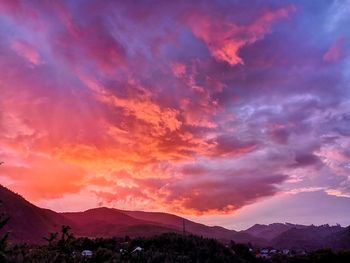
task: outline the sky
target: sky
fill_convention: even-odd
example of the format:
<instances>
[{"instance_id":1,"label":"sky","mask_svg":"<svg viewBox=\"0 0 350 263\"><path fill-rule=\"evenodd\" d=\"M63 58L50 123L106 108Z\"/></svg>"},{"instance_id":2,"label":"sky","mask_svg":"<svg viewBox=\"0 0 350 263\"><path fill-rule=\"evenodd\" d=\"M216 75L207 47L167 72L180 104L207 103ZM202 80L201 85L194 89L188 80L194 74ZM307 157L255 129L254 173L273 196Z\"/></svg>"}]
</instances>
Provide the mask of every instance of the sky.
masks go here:
<instances>
[{"instance_id":1,"label":"sky","mask_svg":"<svg viewBox=\"0 0 350 263\"><path fill-rule=\"evenodd\" d=\"M233 229L243 229L257 223L287 222L309 224L350 224L350 0L240 1L236 0L180 1L68 1L0 0L0 160L6 162L0 168L0 183L17 192L36 205L58 211L80 211L90 208L104 206L122 209L171 212L210 225L220 225Z\"/></svg>"}]
</instances>

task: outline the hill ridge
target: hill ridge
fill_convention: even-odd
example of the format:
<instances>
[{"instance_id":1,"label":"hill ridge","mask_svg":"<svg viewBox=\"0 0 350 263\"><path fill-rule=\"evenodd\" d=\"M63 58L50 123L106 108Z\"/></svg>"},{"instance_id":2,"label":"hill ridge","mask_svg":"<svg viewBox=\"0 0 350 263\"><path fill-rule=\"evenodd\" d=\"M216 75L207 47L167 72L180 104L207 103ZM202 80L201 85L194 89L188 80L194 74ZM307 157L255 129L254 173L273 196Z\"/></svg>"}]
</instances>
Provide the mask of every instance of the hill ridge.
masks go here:
<instances>
[{"instance_id":1,"label":"hill ridge","mask_svg":"<svg viewBox=\"0 0 350 263\"><path fill-rule=\"evenodd\" d=\"M237 243L251 243L259 248L269 246L283 248L306 248L311 249L323 247L344 248L350 248L350 227L344 228L339 225L331 226L327 224L319 226L312 225L308 226L288 223L256 224L245 230L240 231L230 230L220 226L209 226L189 220L179 216L163 212L154 212L123 210L114 208L102 207L93 208L80 212L65 212L59 213L51 210L38 207L28 201L20 195L1 185L0 186L0 199L3 203L0 211L10 216L10 221L3 231L12 231L10 237L13 242L44 243L43 237L48 236L50 232L59 232L61 225L70 225L74 234L78 236L95 237L111 237L118 236L123 237L127 235L131 237L158 235L167 232L182 233L183 221L185 222L186 232L200 236L213 238L227 242L231 240Z\"/></svg>"}]
</instances>

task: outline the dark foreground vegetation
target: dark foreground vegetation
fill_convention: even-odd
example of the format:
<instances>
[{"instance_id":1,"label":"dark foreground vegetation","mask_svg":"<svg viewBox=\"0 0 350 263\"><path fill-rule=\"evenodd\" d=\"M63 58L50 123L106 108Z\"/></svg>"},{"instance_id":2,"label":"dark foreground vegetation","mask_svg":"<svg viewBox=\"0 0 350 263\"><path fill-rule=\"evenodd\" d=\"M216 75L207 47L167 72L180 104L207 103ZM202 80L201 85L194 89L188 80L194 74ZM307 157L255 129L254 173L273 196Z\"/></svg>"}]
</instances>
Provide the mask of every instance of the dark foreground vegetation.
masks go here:
<instances>
[{"instance_id":1,"label":"dark foreground vegetation","mask_svg":"<svg viewBox=\"0 0 350 263\"><path fill-rule=\"evenodd\" d=\"M66 226L62 226L61 233L53 233L46 237L47 245L38 246L25 244L17 245L8 244L6 235L0 238L0 262L55 262L59 263L70 262L150 262L156 263L187 262L199 263L214 262L229 262L246 263L251 262L262 263L266 262L277 263L291 262L314 263L346 263L350 262L350 250L333 251L329 249L318 250L313 252L300 254L296 252L291 252L288 256L281 253L277 253L267 258L262 257L259 253L247 245L232 243L225 245L215 240L191 235L182 235L173 233L169 233L149 238L141 238L131 239L127 237L110 239L100 238L96 239L82 238L75 238L70 232L70 228Z\"/></svg>"}]
</instances>

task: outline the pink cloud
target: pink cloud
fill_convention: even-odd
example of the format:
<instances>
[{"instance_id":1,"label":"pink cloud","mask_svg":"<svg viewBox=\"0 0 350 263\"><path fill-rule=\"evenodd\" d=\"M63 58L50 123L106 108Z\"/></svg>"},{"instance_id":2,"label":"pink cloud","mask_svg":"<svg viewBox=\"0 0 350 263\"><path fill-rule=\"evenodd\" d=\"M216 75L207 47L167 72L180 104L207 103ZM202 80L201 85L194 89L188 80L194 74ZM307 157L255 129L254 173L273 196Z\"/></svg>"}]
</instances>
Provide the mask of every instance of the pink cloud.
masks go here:
<instances>
[{"instance_id":1,"label":"pink cloud","mask_svg":"<svg viewBox=\"0 0 350 263\"><path fill-rule=\"evenodd\" d=\"M257 175L260 171L238 171L212 170L199 170L193 174L194 170L188 171L192 173L187 175L186 181L180 180L170 182L163 190L164 203L170 203L173 208L183 213L208 214L229 213L238 209L248 204L256 202L260 198L273 195L279 191L276 185L287 179L285 175L267 174L261 174ZM229 177L234 180L228 180Z\"/></svg>"},{"instance_id":2,"label":"pink cloud","mask_svg":"<svg viewBox=\"0 0 350 263\"><path fill-rule=\"evenodd\" d=\"M40 55L34 46L27 42L20 40L15 40L17 41L13 41L11 45L12 49L17 52L18 55L24 58L29 62L34 65L38 65L42 63Z\"/></svg>"},{"instance_id":3,"label":"pink cloud","mask_svg":"<svg viewBox=\"0 0 350 263\"><path fill-rule=\"evenodd\" d=\"M340 60L343 55L343 46L344 42L343 39L339 39L334 42L333 42L329 48L323 56L323 60L327 62L334 62Z\"/></svg>"},{"instance_id":4,"label":"pink cloud","mask_svg":"<svg viewBox=\"0 0 350 263\"><path fill-rule=\"evenodd\" d=\"M176 77L180 77L184 75L186 72L186 65L179 63L174 63L172 66L172 68L173 72Z\"/></svg>"},{"instance_id":5,"label":"pink cloud","mask_svg":"<svg viewBox=\"0 0 350 263\"><path fill-rule=\"evenodd\" d=\"M211 16L198 13L189 17L189 23L195 35L204 41L213 57L219 61L223 61L228 63L231 65L244 64L243 59L238 55L240 49L245 46L253 43L263 38L266 34L270 32L273 22L281 18L285 18L297 9L293 6L289 6L284 8L265 12L248 25L243 25L235 24L224 18L211 17Z\"/></svg>"}]
</instances>

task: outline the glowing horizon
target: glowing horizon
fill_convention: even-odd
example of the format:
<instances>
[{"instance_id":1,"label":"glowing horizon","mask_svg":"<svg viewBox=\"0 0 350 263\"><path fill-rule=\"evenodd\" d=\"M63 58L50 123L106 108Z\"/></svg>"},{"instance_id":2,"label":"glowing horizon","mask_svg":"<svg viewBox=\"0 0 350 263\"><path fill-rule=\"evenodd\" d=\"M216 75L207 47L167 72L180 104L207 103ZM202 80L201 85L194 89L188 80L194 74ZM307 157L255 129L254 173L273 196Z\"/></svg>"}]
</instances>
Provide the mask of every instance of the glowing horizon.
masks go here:
<instances>
[{"instance_id":1,"label":"glowing horizon","mask_svg":"<svg viewBox=\"0 0 350 263\"><path fill-rule=\"evenodd\" d=\"M239 228L262 222L325 223L350 225L350 175L350 63L350 31L347 26L350 21L350 1L264 1L200 1L192 4L187 1L166 2L92 1L17 1L5 0L0 2L0 160L6 163L0 167L0 183L19 193L35 204L58 211L73 211L102 206L133 210L163 211L187 216L207 223ZM281 213L287 207L293 211Z\"/></svg>"}]
</instances>

